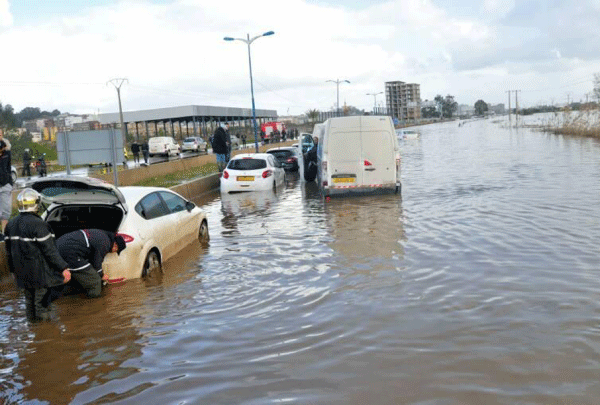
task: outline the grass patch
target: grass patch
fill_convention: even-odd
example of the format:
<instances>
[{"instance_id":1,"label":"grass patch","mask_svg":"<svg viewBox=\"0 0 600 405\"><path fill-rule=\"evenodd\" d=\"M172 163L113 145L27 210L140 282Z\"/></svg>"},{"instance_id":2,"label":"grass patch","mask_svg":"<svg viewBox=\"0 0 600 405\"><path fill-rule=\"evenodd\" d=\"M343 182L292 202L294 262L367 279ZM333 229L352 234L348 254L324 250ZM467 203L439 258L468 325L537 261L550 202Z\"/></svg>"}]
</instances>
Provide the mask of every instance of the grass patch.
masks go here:
<instances>
[{"instance_id":1,"label":"grass patch","mask_svg":"<svg viewBox=\"0 0 600 405\"><path fill-rule=\"evenodd\" d=\"M204 165L195 167L193 169L180 171L165 175L152 177L143 180L132 185L139 186L166 187L170 187L187 181L219 172L216 163L208 163Z\"/></svg>"}]
</instances>

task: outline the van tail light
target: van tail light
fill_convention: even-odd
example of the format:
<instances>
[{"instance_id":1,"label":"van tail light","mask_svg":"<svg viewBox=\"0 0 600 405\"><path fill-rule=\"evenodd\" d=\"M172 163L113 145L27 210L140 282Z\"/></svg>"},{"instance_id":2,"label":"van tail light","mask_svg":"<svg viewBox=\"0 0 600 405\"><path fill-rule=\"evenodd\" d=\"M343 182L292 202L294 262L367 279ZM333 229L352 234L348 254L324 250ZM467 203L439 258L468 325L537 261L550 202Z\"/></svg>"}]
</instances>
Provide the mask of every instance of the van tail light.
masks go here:
<instances>
[{"instance_id":1,"label":"van tail light","mask_svg":"<svg viewBox=\"0 0 600 405\"><path fill-rule=\"evenodd\" d=\"M271 176L273 172L270 170L266 170L262 173L262 177L265 178L267 178Z\"/></svg>"},{"instance_id":2,"label":"van tail light","mask_svg":"<svg viewBox=\"0 0 600 405\"><path fill-rule=\"evenodd\" d=\"M224 169L222 176L223 178L228 179L229 177L229 173L225 170Z\"/></svg>"},{"instance_id":3,"label":"van tail light","mask_svg":"<svg viewBox=\"0 0 600 405\"><path fill-rule=\"evenodd\" d=\"M400 158L397 158L396 161L396 172L398 172L400 167Z\"/></svg>"},{"instance_id":4,"label":"van tail light","mask_svg":"<svg viewBox=\"0 0 600 405\"><path fill-rule=\"evenodd\" d=\"M372 164L369 160L365 159L364 162L364 166L372 166Z\"/></svg>"},{"instance_id":5,"label":"van tail light","mask_svg":"<svg viewBox=\"0 0 600 405\"><path fill-rule=\"evenodd\" d=\"M129 243L134 241L134 238L131 236L127 234L121 233L117 233L117 235L122 237L125 242L125 243Z\"/></svg>"}]
</instances>

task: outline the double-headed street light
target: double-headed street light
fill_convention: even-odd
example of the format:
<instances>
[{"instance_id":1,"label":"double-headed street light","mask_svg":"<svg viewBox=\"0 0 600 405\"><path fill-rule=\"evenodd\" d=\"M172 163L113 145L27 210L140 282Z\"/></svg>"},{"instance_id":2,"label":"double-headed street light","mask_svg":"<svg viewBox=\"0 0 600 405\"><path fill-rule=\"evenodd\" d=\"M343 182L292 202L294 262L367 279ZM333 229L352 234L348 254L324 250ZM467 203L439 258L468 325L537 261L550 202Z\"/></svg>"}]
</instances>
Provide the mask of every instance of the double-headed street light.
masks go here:
<instances>
[{"instance_id":1,"label":"double-headed street light","mask_svg":"<svg viewBox=\"0 0 600 405\"><path fill-rule=\"evenodd\" d=\"M336 83L337 91L337 110L336 112L339 117L339 84L343 82L350 83L350 81L337 79L338 80L328 80L325 82L331 82Z\"/></svg>"},{"instance_id":2,"label":"double-headed street light","mask_svg":"<svg viewBox=\"0 0 600 405\"><path fill-rule=\"evenodd\" d=\"M248 33L246 39L240 38L225 37L224 40L229 41L239 40L247 44L248 51L249 67L250 81L251 87L252 109L253 120L254 132L255 144L256 152L259 152L257 129L256 117L254 96L253 89L252 67L251 63L251 59L250 44L260 37L273 35L275 31L269 31L251 38L250 38Z\"/></svg>"},{"instance_id":3,"label":"double-headed street light","mask_svg":"<svg viewBox=\"0 0 600 405\"><path fill-rule=\"evenodd\" d=\"M365 95L370 95L374 96L374 106L373 113L376 114L376 110L377 104L376 99L377 95L383 94L383 92L380 92L376 93L368 93Z\"/></svg>"}]
</instances>

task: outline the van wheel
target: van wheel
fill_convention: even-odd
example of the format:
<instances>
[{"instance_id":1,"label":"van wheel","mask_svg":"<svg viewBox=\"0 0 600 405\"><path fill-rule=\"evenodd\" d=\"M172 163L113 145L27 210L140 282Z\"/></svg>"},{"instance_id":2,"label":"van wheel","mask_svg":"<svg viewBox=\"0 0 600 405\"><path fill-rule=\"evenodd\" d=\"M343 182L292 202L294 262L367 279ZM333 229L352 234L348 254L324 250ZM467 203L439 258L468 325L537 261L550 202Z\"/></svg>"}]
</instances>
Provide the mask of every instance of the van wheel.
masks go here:
<instances>
[{"instance_id":1,"label":"van wheel","mask_svg":"<svg viewBox=\"0 0 600 405\"><path fill-rule=\"evenodd\" d=\"M206 220L203 220L199 228L198 238L201 243L204 244L208 243L210 239L208 225Z\"/></svg>"},{"instance_id":2,"label":"van wheel","mask_svg":"<svg viewBox=\"0 0 600 405\"><path fill-rule=\"evenodd\" d=\"M162 272L162 265L159 258L158 254L155 250L151 250L148 254L145 261L142 276L145 277L150 277L154 275L158 274Z\"/></svg>"},{"instance_id":3,"label":"van wheel","mask_svg":"<svg viewBox=\"0 0 600 405\"><path fill-rule=\"evenodd\" d=\"M397 186L396 186L395 190L395 194L400 194L401 192L401 185Z\"/></svg>"}]
</instances>

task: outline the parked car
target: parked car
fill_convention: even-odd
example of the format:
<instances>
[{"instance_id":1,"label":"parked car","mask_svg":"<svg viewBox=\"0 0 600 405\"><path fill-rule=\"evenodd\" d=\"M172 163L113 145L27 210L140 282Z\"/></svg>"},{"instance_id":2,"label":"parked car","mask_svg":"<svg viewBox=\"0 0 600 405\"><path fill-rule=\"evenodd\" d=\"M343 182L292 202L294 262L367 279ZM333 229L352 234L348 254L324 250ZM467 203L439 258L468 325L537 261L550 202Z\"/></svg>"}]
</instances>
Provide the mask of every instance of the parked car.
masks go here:
<instances>
[{"instance_id":1,"label":"parked car","mask_svg":"<svg viewBox=\"0 0 600 405\"><path fill-rule=\"evenodd\" d=\"M232 150L236 150L239 149L241 142L239 138L235 135L230 135L231 144Z\"/></svg>"},{"instance_id":2,"label":"parked car","mask_svg":"<svg viewBox=\"0 0 600 405\"><path fill-rule=\"evenodd\" d=\"M298 147L286 147L272 148L267 150L266 153L269 153L276 157L276 158L282 165L285 171L298 171L299 165L298 166L299 156Z\"/></svg>"},{"instance_id":3,"label":"parked car","mask_svg":"<svg viewBox=\"0 0 600 405\"><path fill-rule=\"evenodd\" d=\"M41 193L46 210L41 217L51 226L56 238L68 232L86 228L97 228L119 233L125 240L127 247L119 256L111 252L104 258L103 271L114 282L132 278L149 277L162 271L162 264L196 239L205 244L209 239L209 234L206 213L192 202L187 200L180 195L166 188L158 187L119 187L93 178L73 176L61 176L30 181L27 185Z\"/></svg>"},{"instance_id":4,"label":"parked car","mask_svg":"<svg viewBox=\"0 0 600 405\"><path fill-rule=\"evenodd\" d=\"M418 139L420 135L421 134L417 131L408 129L398 129L397 128L396 133L399 139L405 139L409 140L414 139Z\"/></svg>"},{"instance_id":5,"label":"parked car","mask_svg":"<svg viewBox=\"0 0 600 405\"><path fill-rule=\"evenodd\" d=\"M188 137L183 140L181 147L181 151L184 152L188 151L197 153L201 152L206 151L207 144L205 140L200 137Z\"/></svg>"},{"instance_id":6,"label":"parked car","mask_svg":"<svg viewBox=\"0 0 600 405\"><path fill-rule=\"evenodd\" d=\"M181 148L180 146L173 137L162 136L164 137L154 137L150 138L148 142L149 150L149 156L152 157L155 155L162 155L166 157L179 155Z\"/></svg>"},{"instance_id":7,"label":"parked car","mask_svg":"<svg viewBox=\"0 0 600 405\"><path fill-rule=\"evenodd\" d=\"M17 169L16 170L15 166L11 165L11 173L13 184L15 184L17 180L18 176Z\"/></svg>"},{"instance_id":8,"label":"parked car","mask_svg":"<svg viewBox=\"0 0 600 405\"><path fill-rule=\"evenodd\" d=\"M220 189L222 193L239 192L243 191L274 190L282 186L285 176L285 171L280 163L272 154L264 153L252 153L248 154L240 154L232 157L222 174L220 181Z\"/></svg>"}]
</instances>

